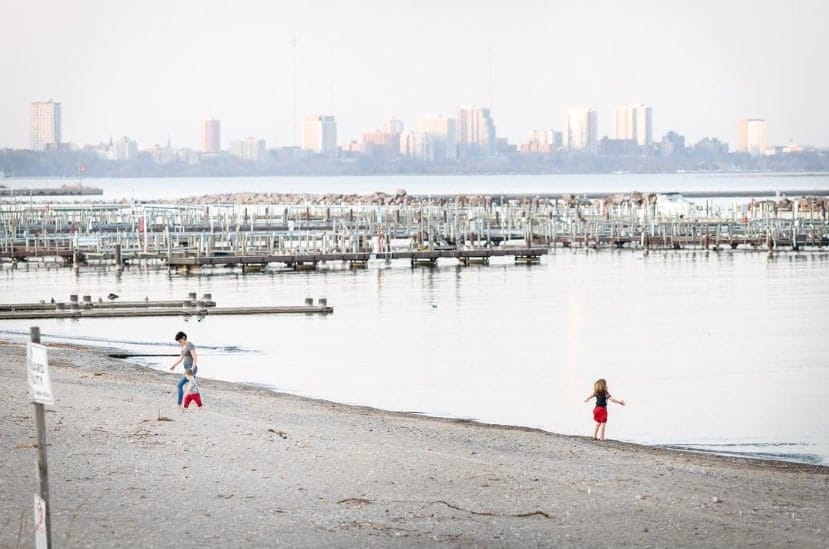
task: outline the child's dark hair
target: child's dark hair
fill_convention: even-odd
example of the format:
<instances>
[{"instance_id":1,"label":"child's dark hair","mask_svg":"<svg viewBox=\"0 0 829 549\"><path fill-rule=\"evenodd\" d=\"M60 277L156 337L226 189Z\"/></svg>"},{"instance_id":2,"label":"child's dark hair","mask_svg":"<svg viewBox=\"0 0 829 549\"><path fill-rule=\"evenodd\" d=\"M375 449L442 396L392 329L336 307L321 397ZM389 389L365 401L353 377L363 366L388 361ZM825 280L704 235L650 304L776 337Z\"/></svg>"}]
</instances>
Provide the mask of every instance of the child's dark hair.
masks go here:
<instances>
[{"instance_id":1,"label":"child's dark hair","mask_svg":"<svg viewBox=\"0 0 829 549\"><path fill-rule=\"evenodd\" d=\"M175 341L177 341L177 342L183 339L186 339L187 336L186 335L183 331L179 331L175 336Z\"/></svg>"}]
</instances>

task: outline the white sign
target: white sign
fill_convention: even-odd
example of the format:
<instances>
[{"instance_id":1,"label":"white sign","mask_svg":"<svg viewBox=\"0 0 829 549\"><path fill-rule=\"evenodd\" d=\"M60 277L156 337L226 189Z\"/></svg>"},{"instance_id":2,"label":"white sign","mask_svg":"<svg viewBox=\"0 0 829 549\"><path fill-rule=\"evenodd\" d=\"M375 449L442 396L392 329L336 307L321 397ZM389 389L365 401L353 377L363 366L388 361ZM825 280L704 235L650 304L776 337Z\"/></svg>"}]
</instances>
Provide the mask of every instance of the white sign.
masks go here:
<instances>
[{"instance_id":1,"label":"white sign","mask_svg":"<svg viewBox=\"0 0 829 549\"><path fill-rule=\"evenodd\" d=\"M47 549L48 543L46 524L46 503L38 494L34 494L34 516L36 549Z\"/></svg>"},{"instance_id":2,"label":"white sign","mask_svg":"<svg viewBox=\"0 0 829 549\"><path fill-rule=\"evenodd\" d=\"M51 405L55 405L48 370L47 347L40 344L29 342L27 349L28 381L32 396L34 402Z\"/></svg>"}]
</instances>

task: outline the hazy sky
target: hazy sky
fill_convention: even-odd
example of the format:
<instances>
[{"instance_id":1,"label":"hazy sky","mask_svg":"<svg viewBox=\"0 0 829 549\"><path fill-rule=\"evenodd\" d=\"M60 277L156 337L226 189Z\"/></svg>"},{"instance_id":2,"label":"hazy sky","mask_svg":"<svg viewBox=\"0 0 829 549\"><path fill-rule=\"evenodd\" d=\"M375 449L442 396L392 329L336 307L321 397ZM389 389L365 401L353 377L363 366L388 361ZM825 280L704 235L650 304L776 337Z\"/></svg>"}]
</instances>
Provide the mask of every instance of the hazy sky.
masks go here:
<instances>
[{"instance_id":1,"label":"hazy sky","mask_svg":"<svg viewBox=\"0 0 829 549\"><path fill-rule=\"evenodd\" d=\"M171 139L174 146L199 148L200 120L211 115L221 120L223 147L231 140L254 136L266 139L269 147L291 145L301 130L292 130L294 89L292 37L296 39L296 108L298 124L306 114L333 113L338 121L338 141L343 144L395 116L412 130L420 116L431 113L453 116L458 104L490 105L498 134L517 144L533 128L562 128L562 110L586 105L598 110L600 135L613 135L613 107L642 102L652 106L654 136L674 129L692 142L709 135L734 143L738 118L767 118L770 142L829 146L829 3L824 0L687 0L456 0L257 1L107 0L0 0L0 147L26 148L29 143L29 103L52 98L63 103L63 140L82 144L129 136L143 148Z\"/></svg>"}]
</instances>

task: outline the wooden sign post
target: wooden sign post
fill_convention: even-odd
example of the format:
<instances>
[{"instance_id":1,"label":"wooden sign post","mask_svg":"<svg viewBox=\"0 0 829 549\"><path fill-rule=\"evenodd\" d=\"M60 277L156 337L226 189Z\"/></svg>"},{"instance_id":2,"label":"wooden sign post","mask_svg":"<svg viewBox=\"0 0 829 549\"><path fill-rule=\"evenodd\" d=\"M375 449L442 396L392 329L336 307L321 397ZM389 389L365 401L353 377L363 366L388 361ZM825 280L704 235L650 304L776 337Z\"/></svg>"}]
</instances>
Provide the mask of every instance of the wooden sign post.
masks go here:
<instances>
[{"instance_id":1,"label":"wooden sign post","mask_svg":"<svg viewBox=\"0 0 829 549\"><path fill-rule=\"evenodd\" d=\"M31 341L28 346L27 355L28 379L34 405L38 443L38 492L35 505L36 545L37 549L51 549L51 530L48 479L46 431L45 424L45 404L55 405L48 372L48 361L46 347L40 344L40 332L39 327L31 327Z\"/></svg>"}]
</instances>

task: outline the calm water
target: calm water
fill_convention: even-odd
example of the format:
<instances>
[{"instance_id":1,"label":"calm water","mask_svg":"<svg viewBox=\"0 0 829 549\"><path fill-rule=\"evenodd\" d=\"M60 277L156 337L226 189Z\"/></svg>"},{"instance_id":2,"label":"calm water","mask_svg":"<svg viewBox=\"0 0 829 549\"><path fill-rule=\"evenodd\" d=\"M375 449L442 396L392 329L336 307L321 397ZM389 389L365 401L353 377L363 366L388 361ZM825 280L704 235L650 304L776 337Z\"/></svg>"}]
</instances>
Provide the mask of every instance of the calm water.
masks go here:
<instances>
[{"instance_id":1,"label":"calm water","mask_svg":"<svg viewBox=\"0 0 829 549\"><path fill-rule=\"evenodd\" d=\"M621 440L829 464L829 417L823 409L829 372L826 344L829 326L829 253L777 253L677 251L643 254L629 250L592 252L559 250L535 266L516 266L506 259L487 266L460 267L448 260L433 268L410 268L407 262L371 263L367 271L350 271L337 264L321 272L275 272L245 275L234 272L196 277L172 276L164 270L130 269L117 278L114 272L87 270L76 276L69 269L0 270L0 302L67 299L70 293L104 296L113 291L124 299L172 299L210 291L219 305L301 304L305 297L327 297L336 312L328 317L292 315L217 317L186 323L177 318L65 321L39 320L45 343L68 341L148 353L176 353L173 335L182 328L199 348L202 377L260 384L291 393L383 408L533 427L566 434L592 434L591 407L583 403L596 377L607 377L613 396L627 400L627 407L611 405L607 436ZM0 321L0 338L25 339L32 321ZM788 188L826 188L826 178L804 178ZM165 369L174 358L144 358L141 363ZM410 183L393 183L418 193L417 181L440 178L403 178ZM198 193L217 192L212 181L202 182ZM675 188L695 190L678 179L664 183ZM191 194L195 180L177 180ZM363 177L366 188L381 180ZM760 188L755 181L743 188Z\"/></svg>"},{"instance_id":2,"label":"calm water","mask_svg":"<svg viewBox=\"0 0 829 549\"><path fill-rule=\"evenodd\" d=\"M45 342L68 341L121 347L140 352L177 352L172 334L183 328L199 348L203 377L261 384L283 391L349 403L540 428L561 433L590 434L592 426L590 407L582 403L596 377L607 377L613 394L628 401L627 407L610 407L609 437L656 445L679 445L829 463L829 420L823 408L829 372L825 343L829 327L829 257L825 254L780 254L772 259L761 253L667 252L644 257L638 252L558 252L534 267L516 266L508 262L466 268L443 262L436 268L410 268L407 263L374 264L366 271L332 270L314 273L233 274L184 278L161 271L127 271L119 280L114 273L86 271L75 277L70 270L2 271L2 301L28 301L75 293L102 296L114 291L125 299L180 298L190 291L211 292L219 305L300 304L305 297L326 297L335 308L333 316L270 316L216 317L185 323L176 318L65 321L39 321ZM25 337L32 321L1 321L0 337ZM148 366L165 368L173 359L144 359Z\"/></svg>"}]
</instances>

